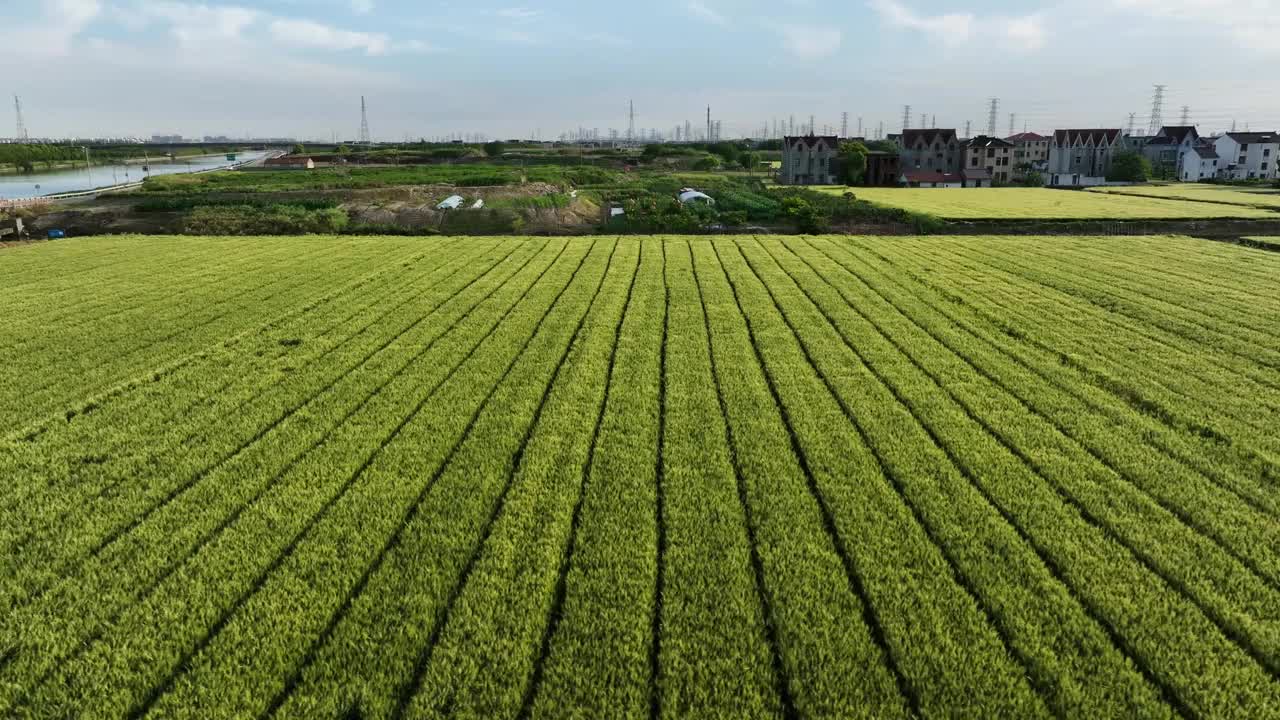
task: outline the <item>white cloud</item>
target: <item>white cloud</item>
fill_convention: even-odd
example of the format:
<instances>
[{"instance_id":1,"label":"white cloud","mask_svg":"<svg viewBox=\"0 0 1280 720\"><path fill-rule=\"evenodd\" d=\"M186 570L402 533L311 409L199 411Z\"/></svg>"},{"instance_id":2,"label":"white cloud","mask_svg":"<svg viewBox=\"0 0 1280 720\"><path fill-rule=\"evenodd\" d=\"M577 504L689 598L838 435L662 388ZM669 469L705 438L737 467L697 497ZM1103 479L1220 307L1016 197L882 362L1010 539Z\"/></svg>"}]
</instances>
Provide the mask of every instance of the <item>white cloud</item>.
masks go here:
<instances>
[{"instance_id":1,"label":"white cloud","mask_svg":"<svg viewBox=\"0 0 1280 720\"><path fill-rule=\"evenodd\" d=\"M276 41L293 47L341 51L360 50L369 55L384 55L391 49L391 41L387 35L380 33L368 33L343 30L309 20L295 19L274 19L269 25L269 32Z\"/></svg>"},{"instance_id":2,"label":"white cloud","mask_svg":"<svg viewBox=\"0 0 1280 720\"><path fill-rule=\"evenodd\" d=\"M498 10L495 14L500 17L510 20L528 20L533 19L541 15L543 11L521 7L511 7Z\"/></svg>"},{"instance_id":3,"label":"white cloud","mask_svg":"<svg viewBox=\"0 0 1280 720\"><path fill-rule=\"evenodd\" d=\"M103 7L100 0L50 0L45 6L40 18L30 24L11 28L5 35L7 47L25 54L47 56L59 56L67 54L71 48L71 41L101 15Z\"/></svg>"},{"instance_id":4,"label":"white cloud","mask_svg":"<svg viewBox=\"0 0 1280 720\"><path fill-rule=\"evenodd\" d=\"M915 30L932 35L937 40L947 45L959 45L967 42L971 35L975 17L970 13L952 13L930 16L920 15L895 0L872 0L870 5L889 26Z\"/></svg>"},{"instance_id":5,"label":"white cloud","mask_svg":"<svg viewBox=\"0 0 1280 720\"><path fill-rule=\"evenodd\" d=\"M1005 46L1019 50L1034 50L1044 46L1046 35L1041 16L1037 14L1017 17L994 16L983 17L967 12L924 15L916 12L896 0L871 0L869 5L891 27L913 30L930 35L936 41L951 47L965 45L977 38L979 28L991 28L1006 40Z\"/></svg>"},{"instance_id":6,"label":"white cloud","mask_svg":"<svg viewBox=\"0 0 1280 720\"><path fill-rule=\"evenodd\" d=\"M782 36L783 47L794 56L808 60L823 58L833 54L840 49L842 42L842 31L826 27L791 24L780 26L778 29Z\"/></svg>"},{"instance_id":7,"label":"white cloud","mask_svg":"<svg viewBox=\"0 0 1280 720\"><path fill-rule=\"evenodd\" d=\"M728 26L728 20L721 14L699 0L690 0L687 4L687 10L693 15L698 18L716 25L724 26Z\"/></svg>"},{"instance_id":8,"label":"white cloud","mask_svg":"<svg viewBox=\"0 0 1280 720\"><path fill-rule=\"evenodd\" d=\"M1233 41L1249 49L1270 53L1280 52L1280 0L1110 0L1105 7L1112 10L1127 11L1140 16L1196 24L1201 32L1213 28L1226 32Z\"/></svg>"},{"instance_id":9,"label":"white cloud","mask_svg":"<svg viewBox=\"0 0 1280 720\"><path fill-rule=\"evenodd\" d=\"M1044 46L1046 37L1043 21L1039 15L1031 15L1026 17L1005 19L998 22L1003 34L1012 46L1021 50L1035 50Z\"/></svg>"},{"instance_id":10,"label":"white cloud","mask_svg":"<svg viewBox=\"0 0 1280 720\"><path fill-rule=\"evenodd\" d=\"M375 4L373 0L351 0L350 3L352 11L357 14L361 15L365 15L370 13L374 10Z\"/></svg>"},{"instance_id":11,"label":"white cloud","mask_svg":"<svg viewBox=\"0 0 1280 720\"><path fill-rule=\"evenodd\" d=\"M155 20L168 23L170 32L182 46L189 48L199 48L241 39L243 33L262 16L259 11L236 6L213 6L175 2L146 2L137 7L136 17L127 22L144 23Z\"/></svg>"}]
</instances>

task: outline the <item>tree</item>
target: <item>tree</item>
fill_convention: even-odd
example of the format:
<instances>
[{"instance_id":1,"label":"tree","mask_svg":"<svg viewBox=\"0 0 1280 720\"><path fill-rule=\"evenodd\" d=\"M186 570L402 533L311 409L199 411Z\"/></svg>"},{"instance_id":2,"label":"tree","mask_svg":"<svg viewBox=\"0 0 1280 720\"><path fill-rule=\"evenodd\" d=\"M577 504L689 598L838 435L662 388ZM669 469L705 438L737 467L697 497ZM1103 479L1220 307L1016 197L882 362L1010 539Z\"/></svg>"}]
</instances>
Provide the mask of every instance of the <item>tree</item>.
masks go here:
<instances>
[{"instance_id":1,"label":"tree","mask_svg":"<svg viewBox=\"0 0 1280 720\"><path fill-rule=\"evenodd\" d=\"M827 230L827 218L816 208L805 199L797 197L788 197L783 202L782 206L787 216L793 219L799 232L807 234L819 234Z\"/></svg>"},{"instance_id":2,"label":"tree","mask_svg":"<svg viewBox=\"0 0 1280 720\"><path fill-rule=\"evenodd\" d=\"M743 152L738 159L740 164L746 171L753 171L758 165L760 161L760 156L754 152Z\"/></svg>"},{"instance_id":3,"label":"tree","mask_svg":"<svg viewBox=\"0 0 1280 720\"><path fill-rule=\"evenodd\" d=\"M488 157L499 157L506 151L506 147L504 143L497 141L493 141L484 144L483 149L485 153Z\"/></svg>"},{"instance_id":4,"label":"tree","mask_svg":"<svg viewBox=\"0 0 1280 720\"><path fill-rule=\"evenodd\" d=\"M709 155L697 161L694 166L694 170L699 171L713 171L718 170L721 166L721 161L719 157L714 155Z\"/></svg>"},{"instance_id":5,"label":"tree","mask_svg":"<svg viewBox=\"0 0 1280 720\"><path fill-rule=\"evenodd\" d=\"M291 154L298 155L302 155L306 154L306 150L304 145L300 144L295 144L291 150Z\"/></svg>"},{"instance_id":6,"label":"tree","mask_svg":"<svg viewBox=\"0 0 1280 720\"><path fill-rule=\"evenodd\" d=\"M1113 157L1110 171L1105 178L1109 181L1120 182L1146 182L1151 175L1152 170L1150 162L1146 158L1139 154L1131 152L1120 152Z\"/></svg>"},{"instance_id":7,"label":"tree","mask_svg":"<svg viewBox=\"0 0 1280 720\"><path fill-rule=\"evenodd\" d=\"M869 151L886 152L896 156L899 154L899 148L897 144L891 141L885 140L873 140L866 143L866 147Z\"/></svg>"},{"instance_id":8,"label":"tree","mask_svg":"<svg viewBox=\"0 0 1280 720\"><path fill-rule=\"evenodd\" d=\"M844 182L850 186L855 185L860 181L866 170L868 149L861 141L845 141L839 145L839 154L843 167Z\"/></svg>"},{"instance_id":9,"label":"tree","mask_svg":"<svg viewBox=\"0 0 1280 720\"><path fill-rule=\"evenodd\" d=\"M337 147L337 154L344 157L350 154L351 152L350 148L347 145L343 144Z\"/></svg>"}]
</instances>

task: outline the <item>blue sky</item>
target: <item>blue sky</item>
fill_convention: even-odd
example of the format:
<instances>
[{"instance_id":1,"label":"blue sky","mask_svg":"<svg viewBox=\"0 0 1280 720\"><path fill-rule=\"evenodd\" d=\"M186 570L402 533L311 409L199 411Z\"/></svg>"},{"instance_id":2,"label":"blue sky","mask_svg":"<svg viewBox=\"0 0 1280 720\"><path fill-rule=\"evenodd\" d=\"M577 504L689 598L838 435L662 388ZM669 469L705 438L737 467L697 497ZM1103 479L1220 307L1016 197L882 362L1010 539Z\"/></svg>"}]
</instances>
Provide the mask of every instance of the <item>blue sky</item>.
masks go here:
<instances>
[{"instance_id":1,"label":"blue sky","mask_svg":"<svg viewBox=\"0 0 1280 720\"><path fill-rule=\"evenodd\" d=\"M976 0L650 0L646 2L330 0L7 0L0 8L0 25L12 41L0 46L0 92L22 95L28 127L34 135L264 134L322 138L357 134L360 94L367 95L375 138L432 137L457 132L551 138L576 127L625 129L627 101L635 100L639 127L667 130L687 120L699 127L709 103L727 135L752 134L777 117L838 127L842 111L869 131L900 129L904 104L940 127L986 129L988 98L1000 97L998 132L1006 133L1013 112L1016 128L1124 126L1133 112L1138 128L1147 125L1153 83L1168 85L1164 119L1175 123L1185 104L1202 131L1250 124L1253 129L1280 128L1280 98L1274 69L1280 65L1280 0ZM0 135L11 134L12 119L0 123Z\"/></svg>"}]
</instances>

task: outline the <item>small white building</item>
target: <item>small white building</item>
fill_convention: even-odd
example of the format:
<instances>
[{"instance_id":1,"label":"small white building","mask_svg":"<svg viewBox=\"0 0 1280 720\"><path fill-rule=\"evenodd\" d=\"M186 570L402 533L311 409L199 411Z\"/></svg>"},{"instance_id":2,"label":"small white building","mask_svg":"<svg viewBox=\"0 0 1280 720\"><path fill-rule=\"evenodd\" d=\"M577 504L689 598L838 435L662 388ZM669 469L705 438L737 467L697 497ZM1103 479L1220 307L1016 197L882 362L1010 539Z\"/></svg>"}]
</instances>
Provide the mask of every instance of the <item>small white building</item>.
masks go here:
<instances>
[{"instance_id":1,"label":"small white building","mask_svg":"<svg viewBox=\"0 0 1280 720\"><path fill-rule=\"evenodd\" d=\"M458 195L452 195L437 205L437 210L456 210L460 208L464 201L462 197Z\"/></svg>"},{"instance_id":2,"label":"small white building","mask_svg":"<svg viewBox=\"0 0 1280 720\"><path fill-rule=\"evenodd\" d=\"M1277 163L1280 159L1280 134L1273 132L1230 132L1214 139L1214 147L1220 158L1219 163L1220 176L1224 179L1236 180L1259 179L1274 179L1280 176L1277 170Z\"/></svg>"},{"instance_id":3,"label":"small white building","mask_svg":"<svg viewBox=\"0 0 1280 720\"><path fill-rule=\"evenodd\" d=\"M1213 144L1198 144L1184 151L1179 162L1180 170L1180 180L1187 182L1194 182L1213 179L1217 177L1220 167L1220 158Z\"/></svg>"}]
</instances>

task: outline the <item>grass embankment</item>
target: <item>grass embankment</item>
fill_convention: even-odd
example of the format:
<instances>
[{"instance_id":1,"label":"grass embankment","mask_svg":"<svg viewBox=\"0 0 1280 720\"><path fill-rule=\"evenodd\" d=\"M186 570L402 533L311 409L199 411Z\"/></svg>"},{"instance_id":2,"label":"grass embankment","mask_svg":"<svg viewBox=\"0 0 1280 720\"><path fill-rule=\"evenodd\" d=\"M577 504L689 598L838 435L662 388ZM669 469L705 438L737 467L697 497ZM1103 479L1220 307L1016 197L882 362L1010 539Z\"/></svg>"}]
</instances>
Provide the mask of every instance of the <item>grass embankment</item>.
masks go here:
<instances>
[{"instance_id":1,"label":"grass embankment","mask_svg":"<svg viewBox=\"0 0 1280 720\"><path fill-rule=\"evenodd\" d=\"M1180 200L1258 207L1280 210L1280 189L1268 187L1248 187L1224 185L1185 183L1181 184L1120 187L1092 188L1091 192Z\"/></svg>"},{"instance_id":2,"label":"grass embankment","mask_svg":"<svg viewBox=\"0 0 1280 720\"><path fill-rule=\"evenodd\" d=\"M949 220L1183 220L1242 218L1277 218L1276 213L1261 208L1188 202L1178 200L1039 188L976 188L924 189L902 188L840 188L822 188L833 195L853 191L858 199L885 206L929 214Z\"/></svg>"},{"instance_id":3,"label":"grass embankment","mask_svg":"<svg viewBox=\"0 0 1280 720\"><path fill-rule=\"evenodd\" d=\"M1267 718L1280 706L1280 498L1280 437L1278 255L1186 238L668 238L110 238L41 243L0 253L1 361L24 370L0 388L0 705L0 715L198 718L269 717L1145 717Z\"/></svg>"}]
</instances>

